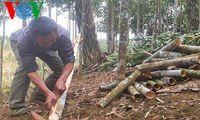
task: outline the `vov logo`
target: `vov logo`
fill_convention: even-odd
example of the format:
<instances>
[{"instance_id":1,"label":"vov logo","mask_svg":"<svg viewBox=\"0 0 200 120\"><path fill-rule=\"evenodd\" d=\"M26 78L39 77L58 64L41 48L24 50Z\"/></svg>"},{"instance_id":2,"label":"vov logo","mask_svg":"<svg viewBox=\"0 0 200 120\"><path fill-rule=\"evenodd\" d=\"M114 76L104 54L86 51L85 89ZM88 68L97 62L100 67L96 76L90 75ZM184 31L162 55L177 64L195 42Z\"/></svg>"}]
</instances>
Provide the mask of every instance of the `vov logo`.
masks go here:
<instances>
[{"instance_id":1,"label":"vov logo","mask_svg":"<svg viewBox=\"0 0 200 120\"><path fill-rule=\"evenodd\" d=\"M17 16L21 19L28 19L32 14L32 12L36 20L38 18L42 5L45 2L39 2L40 4L40 6L38 10L37 3L38 2L31 2L25 3L15 2L16 6L15 4L15 10L13 7L13 2L4 2L7 8L11 19L14 19L15 14L15 12Z\"/></svg>"}]
</instances>

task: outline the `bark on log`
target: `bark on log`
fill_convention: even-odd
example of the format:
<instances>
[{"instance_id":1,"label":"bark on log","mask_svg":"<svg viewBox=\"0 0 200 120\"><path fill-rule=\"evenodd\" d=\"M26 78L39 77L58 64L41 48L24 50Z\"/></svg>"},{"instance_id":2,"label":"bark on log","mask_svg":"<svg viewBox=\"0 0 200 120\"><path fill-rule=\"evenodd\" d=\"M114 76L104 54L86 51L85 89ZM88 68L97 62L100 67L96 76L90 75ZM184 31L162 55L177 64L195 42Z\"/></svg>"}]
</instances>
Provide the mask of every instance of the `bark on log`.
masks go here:
<instances>
[{"instance_id":1,"label":"bark on log","mask_svg":"<svg viewBox=\"0 0 200 120\"><path fill-rule=\"evenodd\" d=\"M155 82L151 80L148 80L147 82L152 85L154 90L158 90L162 87L160 85Z\"/></svg>"},{"instance_id":2,"label":"bark on log","mask_svg":"<svg viewBox=\"0 0 200 120\"><path fill-rule=\"evenodd\" d=\"M136 97L134 98L138 98L142 96L141 95L134 87L135 86L130 85L128 88L129 93L134 96Z\"/></svg>"},{"instance_id":3,"label":"bark on log","mask_svg":"<svg viewBox=\"0 0 200 120\"><path fill-rule=\"evenodd\" d=\"M141 71L143 72L150 71L160 70L168 68L170 66L178 66L176 67L183 66L187 66L195 64L199 64L200 62L200 56L194 56L196 57L192 57L177 59L163 61L152 63L145 63L140 65L136 65L136 68Z\"/></svg>"},{"instance_id":4,"label":"bark on log","mask_svg":"<svg viewBox=\"0 0 200 120\"><path fill-rule=\"evenodd\" d=\"M139 82L146 87L151 90L153 89L153 87L150 83L143 81Z\"/></svg>"},{"instance_id":5,"label":"bark on log","mask_svg":"<svg viewBox=\"0 0 200 120\"><path fill-rule=\"evenodd\" d=\"M176 81L176 79L172 77L164 77L161 79L160 80L168 84L169 85L175 85Z\"/></svg>"},{"instance_id":6,"label":"bark on log","mask_svg":"<svg viewBox=\"0 0 200 120\"><path fill-rule=\"evenodd\" d=\"M189 66L189 69L194 70L200 70L200 65L198 64L194 64L196 65Z\"/></svg>"},{"instance_id":7,"label":"bark on log","mask_svg":"<svg viewBox=\"0 0 200 120\"><path fill-rule=\"evenodd\" d=\"M195 54L188 55L181 57L167 58L153 58L152 57L151 62L158 62L167 60L178 59L192 57L199 56L200 54L200 53Z\"/></svg>"},{"instance_id":8,"label":"bark on log","mask_svg":"<svg viewBox=\"0 0 200 120\"><path fill-rule=\"evenodd\" d=\"M144 95L146 98L151 99L155 97L155 93L149 89L142 85L137 82L134 82L134 86L136 89L137 90L143 95Z\"/></svg>"},{"instance_id":9,"label":"bark on log","mask_svg":"<svg viewBox=\"0 0 200 120\"><path fill-rule=\"evenodd\" d=\"M118 86L113 89L109 94L102 99L101 100L98 104L100 105L98 106L105 107L116 97L129 86L132 84L133 84L133 83L138 76L140 76L141 72L139 70L135 70L133 73L124 80L120 82Z\"/></svg>"},{"instance_id":10,"label":"bark on log","mask_svg":"<svg viewBox=\"0 0 200 120\"><path fill-rule=\"evenodd\" d=\"M115 79L115 81L113 81L109 83L103 84L99 86L99 90L104 91L108 91L114 88L118 85L118 83Z\"/></svg>"},{"instance_id":11,"label":"bark on log","mask_svg":"<svg viewBox=\"0 0 200 120\"><path fill-rule=\"evenodd\" d=\"M161 81L158 79L154 79L155 82L164 88L164 89L168 87L168 86L165 82Z\"/></svg>"},{"instance_id":12,"label":"bark on log","mask_svg":"<svg viewBox=\"0 0 200 120\"><path fill-rule=\"evenodd\" d=\"M198 70L191 70L189 69L177 68L183 70L186 72L186 75L194 77L200 77L200 71Z\"/></svg>"},{"instance_id":13,"label":"bark on log","mask_svg":"<svg viewBox=\"0 0 200 120\"><path fill-rule=\"evenodd\" d=\"M176 39L170 43L169 44L165 46L161 49L145 60L142 62L145 63L151 62L152 57L153 58L157 58L159 54L160 51L170 50L174 50L176 48L180 45L182 44L180 40Z\"/></svg>"},{"instance_id":14,"label":"bark on log","mask_svg":"<svg viewBox=\"0 0 200 120\"><path fill-rule=\"evenodd\" d=\"M200 51L200 46L196 46L186 45L182 45L178 46L175 50L174 48L174 51L185 53L191 53L189 54L194 53L199 53Z\"/></svg>"},{"instance_id":15,"label":"bark on log","mask_svg":"<svg viewBox=\"0 0 200 120\"><path fill-rule=\"evenodd\" d=\"M181 57L186 55L186 54L178 52L164 51L160 51L159 54L159 58L168 58Z\"/></svg>"},{"instance_id":16,"label":"bark on log","mask_svg":"<svg viewBox=\"0 0 200 120\"><path fill-rule=\"evenodd\" d=\"M155 78L170 77L184 77L186 74L187 73L183 70L158 70L160 71L155 71L151 72L152 77Z\"/></svg>"}]
</instances>

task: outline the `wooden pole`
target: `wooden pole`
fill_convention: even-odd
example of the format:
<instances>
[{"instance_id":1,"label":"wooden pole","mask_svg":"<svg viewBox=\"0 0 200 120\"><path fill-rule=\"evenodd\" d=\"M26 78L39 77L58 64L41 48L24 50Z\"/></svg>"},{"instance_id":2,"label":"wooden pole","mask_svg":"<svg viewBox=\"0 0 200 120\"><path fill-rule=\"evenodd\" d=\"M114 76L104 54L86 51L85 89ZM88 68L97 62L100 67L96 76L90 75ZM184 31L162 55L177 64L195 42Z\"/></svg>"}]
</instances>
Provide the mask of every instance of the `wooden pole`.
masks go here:
<instances>
[{"instance_id":1,"label":"wooden pole","mask_svg":"<svg viewBox=\"0 0 200 120\"><path fill-rule=\"evenodd\" d=\"M52 107L51 110L51 111L49 115L49 120L59 120L62 114L62 112L64 108L66 98L68 89L69 89L69 86L71 82L73 73L74 71L74 67L67 79L66 84L65 82L66 87L66 91L61 95L57 101L56 105L54 106L56 107ZM75 58L77 57L78 45L80 39L80 35L79 34L77 45L75 42L74 49L74 54Z\"/></svg>"}]
</instances>

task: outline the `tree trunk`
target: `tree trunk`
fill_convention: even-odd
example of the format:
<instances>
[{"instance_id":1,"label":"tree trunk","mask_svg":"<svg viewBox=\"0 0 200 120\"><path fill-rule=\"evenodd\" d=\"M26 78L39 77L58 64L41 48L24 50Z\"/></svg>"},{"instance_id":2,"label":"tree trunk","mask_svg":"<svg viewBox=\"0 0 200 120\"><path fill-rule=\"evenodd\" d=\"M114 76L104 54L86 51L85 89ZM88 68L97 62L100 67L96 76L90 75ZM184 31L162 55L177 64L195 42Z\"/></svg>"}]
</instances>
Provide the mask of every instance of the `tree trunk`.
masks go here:
<instances>
[{"instance_id":1,"label":"tree trunk","mask_svg":"<svg viewBox=\"0 0 200 120\"><path fill-rule=\"evenodd\" d=\"M68 27L70 39L71 39L71 21L70 17L71 11L69 6L68 11L68 23L69 27L68 25L69 29Z\"/></svg>"},{"instance_id":2,"label":"tree trunk","mask_svg":"<svg viewBox=\"0 0 200 120\"><path fill-rule=\"evenodd\" d=\"M140 31L140 0L137 0L138 4L137 2L138 6L137 13L137 31L136 35L138 35Z\"/></svg>"},{"instance_id":3,"label":"tree trunk","mask_svg":"<svg viewBox=\"0 0 200 120\"><path fill-rule=\"evenodd\" d=\"M76 15L77 19L76 20L78 24L79 31L82 30L84 34L82 35L84 39L83 44L83 61L84 65L88 66L89 65L92 63L94 65L101 62L101 52L98 44L97 37L95 31L95 26L93 18L92 1L93 0L86 0L86 5L84 6L82 6L82 1L78 0L76 0L75 11L76 9ZM81 19L82 14L81 12L82 8L85 8L85 12L84 14L85 18L84 29L81 29Z\"/></svg>"},{"instance_id":4,"label":"tree trunk","mask_svg":"<svg viewBox=\"0 0 200 120\"><path fill-rule=\"evenodd\" d=\"M161 1L163 0L158 0L158 21L159 19L158 24L158 35L160 35L162 31L161 22L162 18L162 14Z\"/></svg>"},{"instance_id":5,"label":"tree trunk","mask_svg":"<svg viewBox=\"0 0 200 120\"><path fill-rule=\"evenodd\" d=\"M51 0L49 0L49 4L48 9L49 18L51 18Z\"/></svg>"},{"instance_id":6,"label":"tree trunk","mask_svg":"<svg viewBox=\"0 0 200 120\"><path fill-rule=\"evenodd\" d=\"M114 52L113 48L114 50L114 35L113 37L114 33L114 4L113 2L115 1L111 0L107 0L107 10L108 8L107 13L107 50L108 54L112 54Z\"/></svg>"},{"instance_id":7,"label":"tree trunk","mask_svg":"<svg viewBox=\"0 0 200 120\"><path fill-rule=\"evenodd\" d=\"M156 46L156 41L157 27L157 0L154 0L154 16L153 29L153 33L152 46L152 52L156 49L157 45Z\"/></svg>"},{"instance_id":8,"label":"tree trunk","mask_svg":"<svg viewBox=\"0 0 200 120\"><path fill-rule=\"evenodd\" d=\"M2 85L3 71L3 47L5 36L5 19L6 9L5 11L6 8L4 4L3 6L3 37L1 43L1 50L0 63L0 93L2 90Z\"/></svg>"},{"instance_id":9,"label":"tree trunk","mask_svg":"<svg viewBox=\"0 0 200 120\"><path fill-rule=\"evenodd\" d=\"M173 32L176 32L177 28L177 10L178 0L174 0L174 24L173 22L174 26L173 24L174 28L173 26Z\"/></svg>"},{"instance_id":10,"label":"tree trunk","mask_svg":"<svg viewBox=\"0 0 200 120\"><path fill-rule=\"evenodd\" d=\"M199 3L199 29L198 29L200 32L200 0Z\"/></svg>"},{"instance_id":11,"label":"tree trunk","mask_svg":"<svg viewBox=\"0 0 200 120\"><path fill-rule=\"evenodd\" d=\"M188 5L187 9L188 19L189 27L188 25L189 31L190 32L199 30L198 29L198 28L199 22L198 24L199 20L198 18L199 14L198 11L199 13L199 11L197 7L198 0L187 0L187 7Z\"/></svg>"},{"instance_id":12,"label":"tree trunk","mask_svg":"<svg viewBox=\"0 0 200 120\"><path fill-rule=\"evenodd\" d=\"M125 77L126 65L126 51L127 47L128 33L128 22L129 18L128 11L129 4L128 1L124 0L121 1L120 12L120 40L119 44L118 59L117 68L118 66L117 73L117 79L118 81L122 81Z\"/></svg>"}]
</instances>

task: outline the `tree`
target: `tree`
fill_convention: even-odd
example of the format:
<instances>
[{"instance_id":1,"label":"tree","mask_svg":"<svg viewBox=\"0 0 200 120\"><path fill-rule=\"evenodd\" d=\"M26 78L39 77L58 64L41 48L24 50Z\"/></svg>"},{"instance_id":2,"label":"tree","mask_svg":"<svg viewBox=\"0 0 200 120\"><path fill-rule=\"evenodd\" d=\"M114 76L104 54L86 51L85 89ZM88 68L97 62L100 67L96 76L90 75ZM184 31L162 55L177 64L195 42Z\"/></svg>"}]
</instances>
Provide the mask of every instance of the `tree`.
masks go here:
<instances>
[{"instance_id":1,"label":"tree","mask_svg":"<svg viewBox=\"0 0 200 120\"><path fill-rule=\"evenodd\" d=\"M82 1L76 0L75 8L76 12L76 20L78 24L78 28L80 32L81 28L80 30L82 22L81 23L82 16L81 18L82 14L81 10L84 8L85 8L85 24L83 36L84 39L83 44L83 64L87 66L91 64L101 63L101 52L98 44L97 37L95 31L95 26L93 17L93 13L92 0L86 0L86 7L83 7L82 5Z\"/></svg>"},{"instance_id":2,"label":"tree","mask_svg":"<svg viewBox=\"0 0 200 120\"><path fill-rule=\"evenodd\" d=\"M120 11L120 39L118 55L117 76L117 80L120 81L124 80L125 79L126 63L126 53L128 37L128 29L129 13L128 15L129 1L127 0L121 0Z\"/></svg>"},{"instance_id":3,"label":"tree","mask_svg":"<svg viewBox=\"0 0 200 120\"><path fill-rule=\"evenodd\" d=\"M2 89L2 79L3 75L2 77L3 73L3 47L5 36L5 21L6 9L4 4L3 7L3 37L1 41L1 49L0 62L0 93Z\"/></svg>"}]
</instances>

